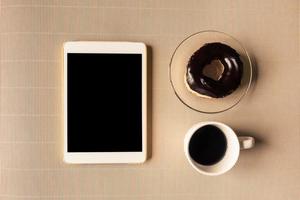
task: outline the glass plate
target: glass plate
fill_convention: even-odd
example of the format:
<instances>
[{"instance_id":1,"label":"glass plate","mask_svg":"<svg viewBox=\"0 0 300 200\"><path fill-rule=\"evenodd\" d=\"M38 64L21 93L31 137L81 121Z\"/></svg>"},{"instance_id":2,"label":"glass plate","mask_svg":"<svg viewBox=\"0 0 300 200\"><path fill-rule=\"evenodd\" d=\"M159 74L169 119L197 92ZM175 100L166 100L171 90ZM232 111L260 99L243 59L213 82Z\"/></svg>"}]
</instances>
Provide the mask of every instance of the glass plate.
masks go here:
<instances>
[{"instance_id":1,"label":"glass plate","mask_svg":"<svg viewBox=\"0 0 300 200\"><path fill-rule=\"evenodd\" d=\"M240 42L231 36L227 34L221 32L215 31L203 31L194 34L190 36L183 40L175 50L172 56L169 68L169 77L174 91L179 100L187 106L192 109L199 112L204 113L218 113L223 112L232 108L239 103L248 91L251 85L252 77L252 66L250 58L247 52ZM196 51L206 43L211 43L213 42L220 42L226 44L234 49L238 52L243 63L243 74L240 86L232 93L226 97L220 98L206 98L200 97L194 94L188 90L185 84L184 76L186 72L186 68L189 60L192 55Z\"/></svg>"}]
</instances>

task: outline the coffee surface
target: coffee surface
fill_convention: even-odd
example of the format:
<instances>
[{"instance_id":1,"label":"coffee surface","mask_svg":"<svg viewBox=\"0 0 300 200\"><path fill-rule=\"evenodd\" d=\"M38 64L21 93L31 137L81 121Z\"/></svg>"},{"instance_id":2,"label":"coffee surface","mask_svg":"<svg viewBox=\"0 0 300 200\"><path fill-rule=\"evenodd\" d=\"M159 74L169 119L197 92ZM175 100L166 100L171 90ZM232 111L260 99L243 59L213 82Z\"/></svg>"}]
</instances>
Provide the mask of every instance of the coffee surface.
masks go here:
<instances>
[{"instance_id":1,"label":"coffee surface","mask_svg":"<svg viewBox=\"0 0 300 200\"><path fill-rule=\"evenodd\" d=\"M215 164L221 160L224 156L227 148L227 143L226 138L224 134L220 129L215 126L211 125L207 125L198 129L193 135L190 140L189 147L189 153L191 156L193 160L202 165L211 165Z\"/></svg>"}]
</instances>

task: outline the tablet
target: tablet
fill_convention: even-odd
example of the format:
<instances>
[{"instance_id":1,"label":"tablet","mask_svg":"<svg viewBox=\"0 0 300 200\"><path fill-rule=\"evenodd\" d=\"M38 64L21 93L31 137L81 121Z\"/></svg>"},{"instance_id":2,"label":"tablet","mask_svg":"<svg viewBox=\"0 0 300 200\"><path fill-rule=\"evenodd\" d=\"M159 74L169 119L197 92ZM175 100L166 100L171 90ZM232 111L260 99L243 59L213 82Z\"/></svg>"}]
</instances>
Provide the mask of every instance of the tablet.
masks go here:
<instances>
[{"instance_id":1,"label":"tablet","mask_svg":"<svg viewBox=\"0 0 300 200\"><path fill-rule=\"evenodd\" d=\"M122 42L88 42L80 41L78 42L66 42L64 45L64 161L67 163L140 163L146 161L146 123L147 119L146 106L146 70L146 47L144 43Z\"/></svg>"}]
</instances>

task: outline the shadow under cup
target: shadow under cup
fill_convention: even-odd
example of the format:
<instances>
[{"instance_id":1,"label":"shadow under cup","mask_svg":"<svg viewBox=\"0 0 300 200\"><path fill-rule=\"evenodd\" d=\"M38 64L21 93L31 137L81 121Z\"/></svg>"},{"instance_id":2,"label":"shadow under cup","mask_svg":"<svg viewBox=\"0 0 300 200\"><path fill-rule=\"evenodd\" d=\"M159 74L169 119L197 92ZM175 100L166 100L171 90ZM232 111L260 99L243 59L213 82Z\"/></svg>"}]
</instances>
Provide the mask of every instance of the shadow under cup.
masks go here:
<instances>
[{"instance_id":1,"label":"shadow under cup","mask_svg":"<svg viewBox=\"0 0 300 200\"><path fill-rule=\"evenodd\" d=\"M238 159L240 150L240 146L238 138L234 131L228 126L224 124L217 122L203 122L195 125L191 128L190 128L185 137L184 142L184 151L187 158L189 162L192 166L194 168L199 172L206 175L219 175L224 173L231 169L234 166ZM223 158L216 163L211 165L204 165L197 162L193 159L189 152L189 148L191 139L197 130L205 126L208 125L214 126L221 130L224 135L226 139L227 145Z\"/></svg>"}]
</instances>

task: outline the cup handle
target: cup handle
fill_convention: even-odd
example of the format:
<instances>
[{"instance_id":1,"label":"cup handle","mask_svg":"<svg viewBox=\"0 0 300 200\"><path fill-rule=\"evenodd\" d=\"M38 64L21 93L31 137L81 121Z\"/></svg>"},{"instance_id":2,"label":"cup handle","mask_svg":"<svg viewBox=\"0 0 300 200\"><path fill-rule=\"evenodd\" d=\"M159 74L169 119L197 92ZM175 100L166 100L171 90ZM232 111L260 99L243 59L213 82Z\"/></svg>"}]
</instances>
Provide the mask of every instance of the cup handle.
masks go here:
<instances>
[{"instance_id":1,"label":"cup handle","mask_svg":"<svg viewBox=\"0 0 300 200\"><path fill-rule=\"evenodd\" d=\"M253 148L255 144L255 139L253 137L247 136L242 136L238 137L238 139L240 144L240 148L241 150Z\"/></svg>"}]
</instances>

